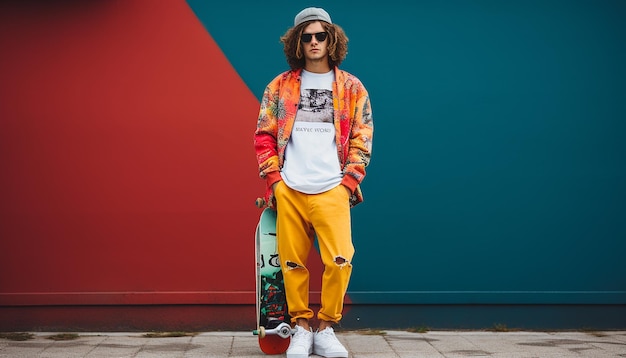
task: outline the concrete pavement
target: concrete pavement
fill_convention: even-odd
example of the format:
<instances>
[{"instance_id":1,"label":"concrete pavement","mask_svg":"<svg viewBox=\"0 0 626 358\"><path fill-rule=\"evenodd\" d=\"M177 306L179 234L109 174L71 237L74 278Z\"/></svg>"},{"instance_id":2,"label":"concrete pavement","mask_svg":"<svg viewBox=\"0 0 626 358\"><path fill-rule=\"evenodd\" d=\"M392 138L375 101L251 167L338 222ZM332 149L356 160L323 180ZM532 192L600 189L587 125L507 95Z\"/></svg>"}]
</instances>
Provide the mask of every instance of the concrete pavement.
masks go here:
<instances>
[{"instance_id":1,"label":"concrete pavement","mask_svg":"<svg viewBox=\"0 0 626 358\"><path fill-rule=\"evenodd\" d=\"M432 331L425 333L414 333L402 331L338 331L337 336L350 352L350 357L356 358L375 357L379 358L396 357L489 357L524 358L579 357L603 358L608 357L626 357L626 331L580 332L538 332ZM49 338L56 333L38 333L28 340L18 342L0 337L0 357L33 357L64 358L73 357L106 358L131 357L135 358L170 357L268 357L259 350L256 337L249 332L204 332L192 336L157 338L146 338L143 333L80 333L74 340L56 341Z\"/></svg>"}]
</instances>

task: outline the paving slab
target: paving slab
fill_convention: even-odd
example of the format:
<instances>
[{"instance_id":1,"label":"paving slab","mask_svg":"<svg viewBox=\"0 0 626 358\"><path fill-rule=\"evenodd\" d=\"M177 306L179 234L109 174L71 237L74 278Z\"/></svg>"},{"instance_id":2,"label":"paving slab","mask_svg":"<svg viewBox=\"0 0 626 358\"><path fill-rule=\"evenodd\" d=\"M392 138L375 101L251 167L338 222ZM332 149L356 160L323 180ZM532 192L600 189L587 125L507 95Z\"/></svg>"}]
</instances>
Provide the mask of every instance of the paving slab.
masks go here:
<instances>
[{"instance_id":1,"label":"paving slab","mask_svg":"<svg viewBox=\"0 0 626 358\"><path fill-rule=\"evenodd\" d=\"M351 358L414 358L455 358L478 357L503 358L554 358L561 357L626 358L626 331L584 332L497 332L475 331L432 331L424 333L415 333L403 331L337 331L337 337L348 349ZM101 333L80 333L75 340L55 341L48 338L54 334L37 332L30 340L22 341L0 340L0 358L65 358L70 357L103 358L202 358L223 357L254 358L268 357L258 349L258 338L249 332L203 332L192 336L148 338L143 333L129 332Z\"/></svg>"}]
</instances>

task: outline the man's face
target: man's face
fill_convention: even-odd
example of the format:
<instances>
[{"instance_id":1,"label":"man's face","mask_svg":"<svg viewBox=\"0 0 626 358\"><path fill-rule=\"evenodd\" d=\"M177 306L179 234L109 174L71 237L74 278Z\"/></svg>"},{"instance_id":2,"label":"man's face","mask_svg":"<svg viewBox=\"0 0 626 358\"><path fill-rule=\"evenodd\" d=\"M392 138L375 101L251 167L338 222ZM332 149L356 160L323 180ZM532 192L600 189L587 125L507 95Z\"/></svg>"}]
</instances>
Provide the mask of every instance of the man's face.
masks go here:
<instances>
[{"instance_id":1,"label":"man's face","mask_svg":"<svg viewBox=\"0 0 626 358\"><path fill-rule=\"evenodd\" d=\"M325 30L320 22L318 21L310 24L304 29L301 41L302 42L304 55L307 62L327 61L328 52L327 49L328 40ZM318 40L322 37L322 41ZM310 39L310 42L305 41ZM325 33L323 35L319 33Z\"/></svg>"}]
</instances>

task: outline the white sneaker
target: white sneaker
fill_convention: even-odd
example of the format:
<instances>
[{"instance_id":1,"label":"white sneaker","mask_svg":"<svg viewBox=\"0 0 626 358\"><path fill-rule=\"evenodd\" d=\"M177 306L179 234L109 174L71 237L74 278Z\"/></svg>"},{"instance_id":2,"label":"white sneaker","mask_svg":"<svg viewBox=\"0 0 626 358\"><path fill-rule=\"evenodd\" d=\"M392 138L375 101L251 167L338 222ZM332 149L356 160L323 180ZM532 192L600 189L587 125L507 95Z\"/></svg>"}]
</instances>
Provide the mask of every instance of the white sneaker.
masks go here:
<instances>
[{"instance_id":1,"label":"white sneaker","mask_svg":"<svg viewBox=\"0 0 626 358\"><path fill-rule=\"evenodd\" d=\"M313 338L313 333L307 330L300 326L296 325L296 332L292 335L291 339L290 344L286 353L286 358L308 358L312 352Z\"/></svg>"},{"instance_id":2,"label":"white sneaker","mask_svg":"<svg viewBox=\"0 0 626 358\"><path fill-rule=\"evenodd\" d=\"M313 349L315 354L320 355L324 357L331 358L348 358L348 352L335 336L334 331L332 327L329 327L321 331L318 331L314 336L314 340Z\"/></svg>"}]
</instances>

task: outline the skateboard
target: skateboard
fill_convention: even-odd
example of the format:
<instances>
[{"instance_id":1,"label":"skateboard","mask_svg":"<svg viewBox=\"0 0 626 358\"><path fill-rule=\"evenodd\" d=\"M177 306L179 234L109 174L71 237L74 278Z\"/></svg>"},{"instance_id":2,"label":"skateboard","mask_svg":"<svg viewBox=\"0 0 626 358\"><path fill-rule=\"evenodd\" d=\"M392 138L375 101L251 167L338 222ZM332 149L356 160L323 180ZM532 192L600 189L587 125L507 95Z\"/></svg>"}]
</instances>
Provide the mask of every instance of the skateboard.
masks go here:
<instances>
[{"instance_id":1,"label":"skateboard","mask_svg":"<svg viewBox=\"0 0 626 358\"><path fill-rule=\"evenodd\" d=\"M267 354L283 354L289 346L292 329L289 323L290 319L287 308L283 277L278 256L276 238L276 211L266 206L263 199L257 199L256 205L260 208L265 207L262 212L256 228L255 250L256 258L256 305L257 327L252 333L258 336L260 349Z\"/></svg>"}]
</instances>

